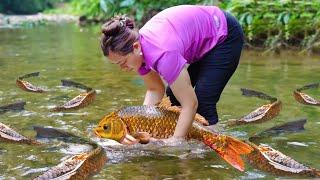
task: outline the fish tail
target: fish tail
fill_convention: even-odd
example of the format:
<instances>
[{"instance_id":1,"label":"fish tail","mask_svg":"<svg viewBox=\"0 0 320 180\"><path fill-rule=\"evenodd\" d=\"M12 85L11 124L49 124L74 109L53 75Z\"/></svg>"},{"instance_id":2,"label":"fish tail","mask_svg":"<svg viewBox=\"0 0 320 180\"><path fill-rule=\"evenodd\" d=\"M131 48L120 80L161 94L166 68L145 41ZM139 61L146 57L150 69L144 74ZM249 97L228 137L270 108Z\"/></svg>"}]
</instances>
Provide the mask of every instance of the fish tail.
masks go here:
<instances>
[{"instance_id":1,"label":"fish tail","mask_svg":"<svg viewBox=\"0 0 320 180\"><path fill-rule=\"evenodd\" d=\"M221 135L217 135L211 134L211 135L204 137L204 143L217 152L220 156L221 157L230 164L237 169L241 171L244 171L244 163L240 155L247 154L254 150L251 146L239 140L229 136Z\"/></svg>"},{"instance_id":2,"label":"fish tail","mask_svg":"<svg viewBox=\"0 0 320 180\"><path fill-rule=\"evenodd\" d=\"M316 168L315 173L315 177L318 177L316 178L320 177L320 170L317 170Z\"/></svg>"}]
</instances>

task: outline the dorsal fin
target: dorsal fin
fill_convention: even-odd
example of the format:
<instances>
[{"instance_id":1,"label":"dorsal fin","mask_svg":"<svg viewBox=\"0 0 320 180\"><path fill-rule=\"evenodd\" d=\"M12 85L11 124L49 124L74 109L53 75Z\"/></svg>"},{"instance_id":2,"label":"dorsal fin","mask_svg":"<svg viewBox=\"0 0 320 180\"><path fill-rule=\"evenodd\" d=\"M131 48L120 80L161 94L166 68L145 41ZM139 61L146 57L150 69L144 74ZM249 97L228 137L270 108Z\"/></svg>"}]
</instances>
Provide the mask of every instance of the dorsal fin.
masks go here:
<instances>
[{"instance_id":1,"label":"dorsal fin","mask_svg":"<svg viewBox=\"0 0 320 180\"><path fill-rule=\"evenodd\" d=\"M156 106L164 108L170 108L172 104L169 97L168 96L164 96L166 97L162 97L164 98L159 102L155 104Z\"/></svg>"},{"instance_id":2,"label":"dorsal fin","mask_svg":"<svg viewBox=\"0 0 320 180\"><path fill-rule=\"evenodd\" d=\"M156 107L157 105L158 107L166 109L174 112L181 113L181 108L178 106L172 106L172 104L169 97L167 96L165 96L160 102L156 103ZM199 114L197 112L194 119L199 123L203 125L208 126L209 124L207 120L202 116Z\"/></svg>"}]
</instances>

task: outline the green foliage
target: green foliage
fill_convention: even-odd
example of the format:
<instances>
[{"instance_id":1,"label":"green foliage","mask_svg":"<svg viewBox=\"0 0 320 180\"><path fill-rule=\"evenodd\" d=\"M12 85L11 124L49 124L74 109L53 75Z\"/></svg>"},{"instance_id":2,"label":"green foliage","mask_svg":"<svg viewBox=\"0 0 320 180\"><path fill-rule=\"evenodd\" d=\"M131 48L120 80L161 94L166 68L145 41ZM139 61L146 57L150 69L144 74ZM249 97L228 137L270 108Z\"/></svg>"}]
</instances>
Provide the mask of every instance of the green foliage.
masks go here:
<instances>
[{"instance_id":1,"label":"green foliage","mask_svg":"<svg viewBox=\"0 0 320 180\"><path fill-rule=\"evenodd\" d=\"M133 16L137 22L138 22L144 19L144 17L149 16L151 11L158 12L166 8L177 5L184 4L201 4L212 5L218 2L215 0L164 0L160 1L140 0L80 0L82 1L77 0L73 0L72 4L76 13L83 15L90 19L94 18L99 20L104 19L108 19L113 16L117 14L127 14Z\"/></svg>"},{"instance_id":2,"label":"green foliage","mask_svg":"<svg viewBox=\"0 0 320 180\"><path fill-rule=\"evenodd\" d=\"M251 43L264 42L264 45L272 50L282 47L299 46L303 48L310 47L318 40L319 42L319 37L316 33L316 29L320 29L320 4L319 0L232 0L223 4L225 9L237 17L244 30L247 39L247 43Z\"/></svg>"},{"instance_id":3,"label":"green foliage","mask_svg":"<svg viewBox=\"0 0 320 180\"><path fill-rule=\"evenodd\" d=\"M54 4L61 2L67 2L71 0L1 0L0 3L0 12L12 14L32 14L37 13L49 8L53 8L54 6Z\"/></svg>"},{"instance_id":4,"label":"green foliage","mask_svg":"<svg viewBox=\"0 0 320 180\"><path fill-rule=\"evenodd\" d=\"M139 26L158 12L168 7L181 4L194 4L217 5L234 15L239 21L245 32L247 45L251 47L259 47L266 48L273 51L283 47L299 47L308 51L320 44L320 1L318 0L226 0L222 1L214 0L164 0L160 1L140 0L73 0L72 4L74 11L81 15L85 16L89 19L94 19L99 21L107 19L117 14L127 14L135 18Z\"/></svg>"}]
</instances>

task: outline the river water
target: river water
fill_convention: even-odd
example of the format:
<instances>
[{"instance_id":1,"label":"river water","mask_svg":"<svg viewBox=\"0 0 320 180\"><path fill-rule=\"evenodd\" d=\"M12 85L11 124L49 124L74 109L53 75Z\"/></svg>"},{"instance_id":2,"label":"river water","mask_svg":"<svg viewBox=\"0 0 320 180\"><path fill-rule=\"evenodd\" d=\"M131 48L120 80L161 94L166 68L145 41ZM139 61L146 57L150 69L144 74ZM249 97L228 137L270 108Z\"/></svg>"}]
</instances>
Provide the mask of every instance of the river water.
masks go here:
<instances>
[{"instance_id":1,"label":"river water","mask_svg":"<svg viewBox=\"0 0 320 180\"><path fill-rule=\"evenodd\" d=\"M59 128L83 137L91 137L93 128L104 115L122 106L138 105L142 103L145 91L142 80L133 73L122 72L118 67L106 61L99 49L99 27L80 28L75 25L59 25L32 28L12 29L0 29L0 106L21 100L26 101L25 111L19 112L9 112L0 115L0 121L12 127L20 133L29 137L35 136L32 126L37 125ZM254 134L276 125L303 118L308 118L304 131L297 133L288 133L260 139L258 142L268 144L302 163L320 169L320 108L300 104L296 102L292 95L293 90L300 87L320 80L320 57L315 56L293 55L286 53L277 56L273 55L261 56L256 53L244 51L239 67L226 87L218 105L219 115L222 123L229 119L243 116L266 102L260 99L241 96L240 88L244 87L258 90L279 98L283 103L283 108L278 117L265 123L242 126L224 129L225 133L245 139ZM277 177L269 173L261 171L247 164L245 172L238 172L218 157L215 153L196 143L192 142L187 149L153 149L143 150L143 146L133 150L128 149L113 152L112 147L106 148L109 159L104 168L94 179L257 179L261 178L272 179ZM47 146L33 146L14 144L0 143L0 179L24 179L36 176L47 168L58 164L62 158L69 154L70 149L77 151L77 148L65 148L60 142L50 141ZM79 94L79 90L74 88L65 88L60 86L60 79L70 79L84 84L97 90L98 94L95 102L86 108L66 113L53 113L48 110L55 105L60 104ZM33 84L45 87L49 92L41 94L30 93L21 90L15 84L15 80L18 76L37 71L41 72L39 77L29 79ZM304 91L315 98L320 98L320 89Z\"/></svg>"}]
</instances>

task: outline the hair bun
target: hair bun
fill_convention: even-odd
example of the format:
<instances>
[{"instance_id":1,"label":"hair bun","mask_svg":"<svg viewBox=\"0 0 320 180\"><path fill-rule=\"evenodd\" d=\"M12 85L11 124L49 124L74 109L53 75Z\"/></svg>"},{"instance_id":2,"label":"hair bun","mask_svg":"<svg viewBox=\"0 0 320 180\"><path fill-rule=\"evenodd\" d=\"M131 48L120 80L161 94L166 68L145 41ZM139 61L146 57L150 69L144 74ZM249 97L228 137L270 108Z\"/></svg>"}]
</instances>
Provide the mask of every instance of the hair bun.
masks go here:
<instances>
[{"instance_id":1,"label":"hair bun","mask_svg":"<svg viewBox=\"0 0 320 180\"><path fill-rule=\"evenodd\" d=\"M126 27L131 28L129 29L134 29L134 21L129 18L128 17L124 15L125 16L120 17L119 21Z\"/></svg>"},{"instance_id":2,"label":"hair bun","mask_svg":"<svg viewBox=\"0 0 320 180\"><path fill-rule=\"evenodd\" d=\"M129 18L125 15L122 16L117 16L113 18L109 21L105 23L102 27L102 33L106 36L115 36L120 33L120 32L125 30L127 26L130 29L134 29L134 21Z\"/></svg>"},{"instance_id":3,"label":"hair bun","mask_svg":"<svg viewBox=\"0 0 320 180\"><path fill-rule=\"evenodd\" d=\"M102 32L105 36L109 37L112 36L116 36L120 32L122 28L119 22L120 21L116 21L112 20L106 23L102 26Z\"/></svg>"}]
</instances>

